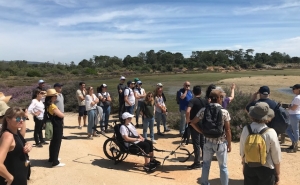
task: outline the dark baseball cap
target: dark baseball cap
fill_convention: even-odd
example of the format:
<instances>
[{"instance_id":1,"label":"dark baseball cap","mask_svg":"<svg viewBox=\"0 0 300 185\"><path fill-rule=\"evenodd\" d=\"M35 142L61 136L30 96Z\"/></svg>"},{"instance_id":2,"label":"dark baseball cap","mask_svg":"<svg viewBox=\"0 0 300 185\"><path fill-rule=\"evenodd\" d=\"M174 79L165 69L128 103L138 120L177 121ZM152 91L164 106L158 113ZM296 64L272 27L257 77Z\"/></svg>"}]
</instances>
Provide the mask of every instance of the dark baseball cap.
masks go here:
<instances>
[{"instance_id":1,"label":"dark baseball cap","mask_svg":"<svg viewBox=\"0 0 300 185\"><path fill-rule=\"evenodd\" d=\"M290 88L295 89L300 89L300 84L295 84L295 85L290 87Z\"/></svg>"},{"instance_id":2,"label":"dark baseball cap","mask_svg":"<svg viewBox=\"0 0 300 185\"><path fill-rule=\"evenodd\" d=\"M270 90L268 86L261 86L259 90L259 93L265 95L269 95L270 94Z\"/></svg>"},{"instance_id":3,"label":"dark baseball cap","mask_svg":"<svg viewBox=\"0 0 300 185\"><path fill-rule=\"evenodd\" d=\"M134 81L130 81L130 79L127 83L128 86L133 83L134 84L136 83Z\"/></svg>"},{"instance_id":4,"label":"dark baseball cap","mask_svg":"<svg viewBox=\"0 0 300 185\"><path fill-rule=\"evenodd\" d=\"M56 87L62 87L63 85L59 83L55 83L53 87L55 88Z\"/></svg>"}]
</instances>

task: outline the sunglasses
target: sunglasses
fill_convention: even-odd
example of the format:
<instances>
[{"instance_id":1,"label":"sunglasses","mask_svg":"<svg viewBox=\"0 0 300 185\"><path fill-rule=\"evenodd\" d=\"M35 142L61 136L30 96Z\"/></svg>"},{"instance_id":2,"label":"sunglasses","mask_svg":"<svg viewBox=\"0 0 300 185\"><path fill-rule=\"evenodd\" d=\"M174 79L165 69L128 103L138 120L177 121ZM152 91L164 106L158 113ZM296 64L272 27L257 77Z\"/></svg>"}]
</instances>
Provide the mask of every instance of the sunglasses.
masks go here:
<instances>
[{"instance_id":1,"label":"sunglasses","mask_svg":"<svg viewBox=\"0 0 300 185\"><path fill-rule=\"evenodd\" d=\"M21 120L24 121L28 118L24 117L16 117L16 122L18 122L18 124Z\"/></svg>"},{"instance_id":2,"label":"sunglasses","mask_svg":"<svg viewBox=\"0 0 300 185\"><path fill-rule=\"evenodd\" d=\"M186 85L186 87L190 87L190 85Z\"/></svg>"},{"instance_id":3,"label":"sunglasses","mask_svg":"<svg viewBox=\"0 0 300 185\"><path fill-rule=\"evenodd\" d=\"M154 97L152 95L148 95L148 97Z\"/></svg>"}]
</instances>

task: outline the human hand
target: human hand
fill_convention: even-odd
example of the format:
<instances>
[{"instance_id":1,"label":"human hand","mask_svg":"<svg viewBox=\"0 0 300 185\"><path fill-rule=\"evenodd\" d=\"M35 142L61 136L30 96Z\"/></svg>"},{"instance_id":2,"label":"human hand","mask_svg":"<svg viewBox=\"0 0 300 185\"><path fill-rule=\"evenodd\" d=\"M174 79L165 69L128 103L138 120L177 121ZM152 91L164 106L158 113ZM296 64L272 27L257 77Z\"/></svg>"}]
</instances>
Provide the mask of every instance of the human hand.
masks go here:
<instances>
[{"instance_id":1,"label":"human hand","mask_svg":"<svg viewBox=\"0 0 300 185\"><path fill-rule=\"evenodd\" d=\"M6 179L5 178L5 182L8 184L6 185L11 185L14 179L14 178L11 174L10 177Z\"/></svg>"},{"instance_id":2,"label":"human hand","mask_svg":"<svg viewBox=\"0 0 300 185\"><path fill-rule=\"evenodd\" d=\"M32 144L27 142L23 148L23 152L25 153L29 153L30 152L32 148Z\"/></svg>"},{"instance_id":3,"label":"human hand","mask_svg":"<svg viewBox=\"0 0 300 185\"><path fill-rule=\"evenodd\" d=\"M42 111L38 111L34 113L35 116L39 116L41 112Z\"/></svg>"},{"instance_id":4,"label":"human hand","mask_svg":"<svg viewBox=\"0 0 300 185\"><path fill-rule=\"evenodd\" d=\"M235 83L232 83L231 88L231 89L235 89L236 87Z\"/></svg>"},{"instance_id":5,"label":"human hand","mask_svg":"<svg viewBox=\"0 0 300 185\"><path fill-rule=\"evenodd\" d=\"M279 185L280 179L279 175L275 175L275 185Z\"/></svg>"},{"instance_id":6,"label":"human hand","mask_svg":"<svg viewBox=\"0 0 300 185\"><path fill-rule=\"evenodd\" d=\"M231 144L228 144L227 147L227 152L230 153L231 151Z\"/></svg>"}]
</instances>

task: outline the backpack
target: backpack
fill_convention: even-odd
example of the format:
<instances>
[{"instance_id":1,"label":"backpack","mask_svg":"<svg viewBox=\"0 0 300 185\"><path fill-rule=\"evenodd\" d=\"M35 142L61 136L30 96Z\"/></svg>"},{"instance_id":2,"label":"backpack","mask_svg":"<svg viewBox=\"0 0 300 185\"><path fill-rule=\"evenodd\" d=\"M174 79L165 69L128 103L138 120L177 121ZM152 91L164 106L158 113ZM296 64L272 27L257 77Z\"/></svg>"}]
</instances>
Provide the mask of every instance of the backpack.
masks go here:
<instances>
[{"instance_id":1,"label":"backpack","mask_svg":"<svg viewBox=\"0 0 300 185\"><path fill-rule=\"evenodd\" d=\"M122 92L122 96L124 99L125 95L126 94L124 94L126 89L130 90L129 91L128 97L131 93L130 88L126 86L123 90Z\"/></svg>"},{"instance_id":2,"label":"backpack","mask_svg":"<svg viewBox=\"0 0 300 185\"><path fill-rule=\"evenodd\" d=\"M253 132L250 125L247 125L248 131L249 131L249 135L247 137L244 148L245 157L245 161L246 161L249 167L258 167L263 165L266 163L267 153L266 143L265 140L262 136L269 128L267 127L263 129L258 133L253 133Z\"/></svg>"},{"instance_id":3,"label":"backpack","mask_svg":"<svg viewBox=\"0 0 300 185\"><path fill-rule=\"evenodd\" d=\"M221 137L224 133L224 126L222 118L223 114L221 110L222 108L221 106L209 105L207 105L204 111L204 116L202 120L201 128L203 135L207 138L217 138Z\"/></svg>"},{"instance_id":4,"label":"backpack","mask_svg":"<svg viewBox=\"0 0 300 185\"><path fill-rule=\"evenodd\" d=\"M271 122L267 124L268 127L273 128L276 132L278 134L286 133L285 132L289 124L289 118L287 114L285 109L282 107L280 103L278 103L274 110L275 117L271 120Z\"/></svg>"}]
</instances>

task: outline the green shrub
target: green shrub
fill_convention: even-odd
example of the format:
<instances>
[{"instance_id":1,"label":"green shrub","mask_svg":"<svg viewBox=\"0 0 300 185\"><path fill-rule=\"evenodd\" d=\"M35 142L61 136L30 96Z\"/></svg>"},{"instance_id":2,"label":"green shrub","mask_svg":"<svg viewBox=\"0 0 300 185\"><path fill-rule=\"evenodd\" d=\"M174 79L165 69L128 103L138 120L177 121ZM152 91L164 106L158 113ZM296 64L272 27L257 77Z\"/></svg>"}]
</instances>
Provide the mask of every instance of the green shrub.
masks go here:
<instances>
[{"instance_id":1,"label":"green shrub","mask_svg":"<svg viewBox=\"0 0 300 185\"><path fill-rule=\"evenodd\" d=\"M36 70L31 70L27 72L27 76L30 77L42 77L42 73L41 75L40 71Z\"/></svg>"},{"instance_id":2,"label":"green shrub","mask_svg":"<svg viewBox=\"0 0 300 185\"><path fill-rule=\"evenodd\" d=\"M180 120L180 116L179 112L168 112L167 119L167 124L170 128L174 129L179 130Z\"/></svg>"},{"instance_id":3,"label":"green shrub","mask_svg":"<svg viewBox=\"0 0 300 185\"><path fill-rule=\"evenodd\" d=\"M65 83L62 89L62 93L64 97L65 105L65 112L77 112L78 110L78 104L76 96L76 90L77 92L79 82L76 82L73 81Z\"/></svg>"}]
</instances>

